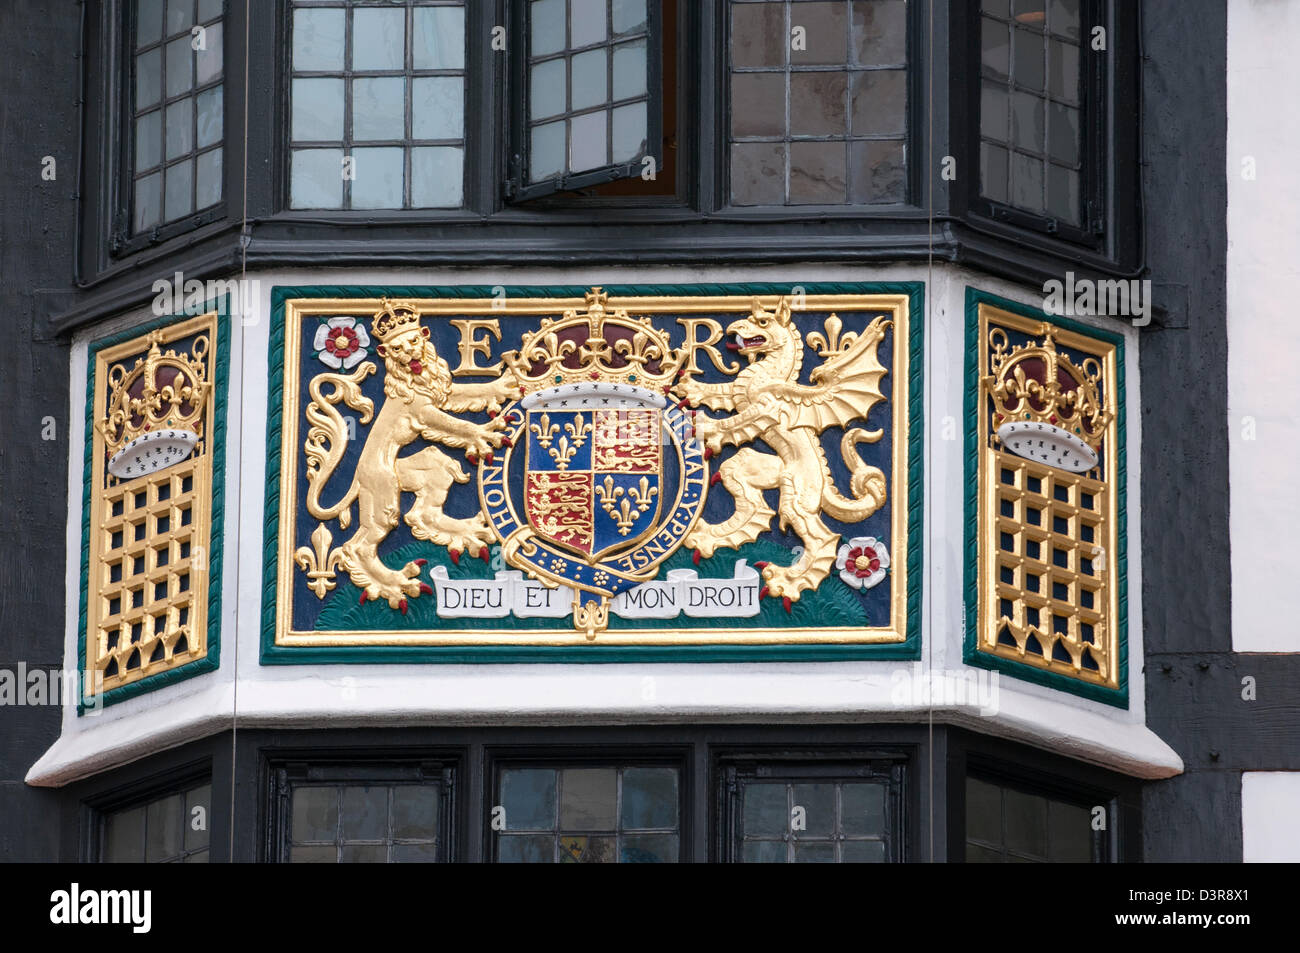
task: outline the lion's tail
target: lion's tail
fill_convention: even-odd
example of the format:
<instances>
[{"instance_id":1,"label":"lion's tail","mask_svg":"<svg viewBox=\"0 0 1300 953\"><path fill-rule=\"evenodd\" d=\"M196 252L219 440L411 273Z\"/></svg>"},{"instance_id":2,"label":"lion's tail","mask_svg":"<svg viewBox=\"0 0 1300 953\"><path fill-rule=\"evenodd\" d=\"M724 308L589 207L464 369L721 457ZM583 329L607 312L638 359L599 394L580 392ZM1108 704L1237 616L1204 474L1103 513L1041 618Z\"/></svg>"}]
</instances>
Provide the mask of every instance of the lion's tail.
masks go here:
<instances>
[{"instance_id":1,"label":"lion's tail","mask_svg":"<svg viewBox=\"0 0 1300 953\"><path fill-rule=\"evenodd\" d=\"M886 501L886 487L885 476L881 470L866 463L856 451L857 443L880 440L881 431L870 432L859 428L846 430L841 443L841 452L850 473L850 486L853 498L846 498L836 489L824 456L822 461L826 477L823 484L822 505L826 513L835 519L848 523L859 522L878 510Z\"/></svg>"},{"instance_id":2,"label":"lion's tail","mask_svg":"<svg viewBox=\"0 0 1300 953\"><path fill-rule=\"evenodd\" d=\"M327 373L316 376L308 386L312 399L304 413L310 425L304 447L307 462L305 475L308 485L306 503L308 511L319 520L338 518L341 527L347 530L351 519L350 507L360 490L355 476L345 495L332 506L323 506L320 501L321 492L343 457L349 440L349 426L335 405L342 401L360 414L360 424L368 424L373 415L373 402L362 394L360 388L362 380L377 369L373 363L366 362L350 375ZM333 388L327 393L321 393L324 387Z\"/></svg>"}]
</instances>

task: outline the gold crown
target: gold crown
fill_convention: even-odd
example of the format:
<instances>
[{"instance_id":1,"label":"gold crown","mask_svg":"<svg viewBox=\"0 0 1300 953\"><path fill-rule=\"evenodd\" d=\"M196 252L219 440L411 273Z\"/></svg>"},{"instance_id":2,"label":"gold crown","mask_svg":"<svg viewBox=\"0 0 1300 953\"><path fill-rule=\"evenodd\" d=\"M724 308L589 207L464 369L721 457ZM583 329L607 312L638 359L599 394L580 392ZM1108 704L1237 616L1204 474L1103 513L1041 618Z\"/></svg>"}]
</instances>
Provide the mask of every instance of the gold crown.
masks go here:
<instances>
[{"instance_id":1,"label":"gold crown","mask_svg":"<svg viewBox=\"0 0 1300 953\"><path fill-rule=\"evenodd\" d=\"M385 342L388 338L420 326L420 315L413 305L405 302L391 302L385 296L382 300L382 309L374 316L372 324L373 337L380 343Z\"/></svg>"},{"instance_id":2,"label":"gold crown","mask_svg":"<svg viewBox=\"0 0 1300 953\"><path fill-rule=\"evenodd\" d=\"M161 351L162 329L156 329L147 336L149 347L145 355L137 359L130 370L122 363L110 367L107 378L109 392L106 416L100 419L98 427L104 439L107 456L112 458L131 443L146 435L168 430L202 436L202 418L210 385L206 378L207 335L200 335L193 340L189 354L179 354L171 349Z\"/></svg>"},{"instance_id":3,"label":"gold crown","mask_svg":"<svg viewBox=\"0 0 1300 953\"><path fill-rule=\"evenodd\" d=\"M1006 332L995 327L989 333L991 373L983 378L984 387L993 400L992 427L995 431L1004 424L1025 422L1055 427L1076 436L1096 452L1114 413L1106 408L1100 392L1102 370L1100 362L1094 357L1087 357L1078 366L1065 354L1058 352L1049 326L1044 324L1039 327L1042 343L1031 340L1022 346L1010 347Z\"/></svg>"},{"instance_id":4,"label":"gold crown","mask_svg":"<svg viewBox=\"0 0 1300 953\"><path fill-rule=\"evenodd\" d=\"M648 316L632 318L625 309L606 310L608 296L598 285L585 295L586 309L568 309L559 320L544 318L537 330L524 335L520 349L502 355L518 380L522 395L571 384L612 384L629 385L658 393L666 393L687 355L671 346L668 334L653 326Z\"/></svg>"}]
</instances>

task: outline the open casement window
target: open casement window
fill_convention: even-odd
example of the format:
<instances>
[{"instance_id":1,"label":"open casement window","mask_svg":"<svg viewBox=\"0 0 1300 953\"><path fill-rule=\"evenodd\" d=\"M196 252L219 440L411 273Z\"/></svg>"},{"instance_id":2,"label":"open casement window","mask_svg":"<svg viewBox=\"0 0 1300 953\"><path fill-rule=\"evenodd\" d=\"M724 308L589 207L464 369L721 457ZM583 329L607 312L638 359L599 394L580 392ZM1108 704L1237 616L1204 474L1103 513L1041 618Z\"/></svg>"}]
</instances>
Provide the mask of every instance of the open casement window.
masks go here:
<instances>
[{"instance_id":1,"label":"open casement window","mask_svg":"<svg viewBox=\"0 0 1300 953\"><path fill-rule=\"evenodd\" d=\"M524 39L514 46L511 63L511 144L505 190L507 199L518 201L640 177L646 168L663 175L663 28L666 5L656 0L530 0L512 4L513 34Z\"/></svg>"}]
</instances>

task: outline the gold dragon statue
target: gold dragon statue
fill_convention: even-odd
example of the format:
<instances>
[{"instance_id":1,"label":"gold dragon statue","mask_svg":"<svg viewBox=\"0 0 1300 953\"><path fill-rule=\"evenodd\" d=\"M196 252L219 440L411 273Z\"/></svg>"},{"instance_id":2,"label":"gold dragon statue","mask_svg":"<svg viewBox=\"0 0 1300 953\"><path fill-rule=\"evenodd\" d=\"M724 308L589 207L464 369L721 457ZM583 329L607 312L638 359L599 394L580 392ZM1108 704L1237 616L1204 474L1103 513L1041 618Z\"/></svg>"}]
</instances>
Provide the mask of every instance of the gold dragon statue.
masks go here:
<instances>
[{"instance_id":1,"label":"gold dragon statue","mask_svg":"<svg viewBox=\"0 0 1300 953\"><path fill-rule=\"evenodd\" d=\"M763 440L773 453L746 446L722 463L711 482L721 482L735 500L735 514L719 524L698 523L684 541L701 557L710 557L717 549L750 543L769 528L772 517L778 515L780 528L793 530L802 540L804 552L790 567L759 563L764 582L763 594L782 598L787 610L803 591L817 588L833 567L840 537L822 522L820 512L847 523L859 522L878 510L887 497L883 471L866 463L855 450L859 443L879 441L884 431L848 427L855 420L865 420L874 406L884 400L879 383L886 372L876 354L890 321L878 316L859 334L840 334L841 321L833 314L826 320L826 335L815 332L808 337L826 361L811 371L809 384L799 383L805 344L792 319L789 301L784 296L770 313L755 299L749 316L732 322L725 331L751 363L734 378L718 385L694 381L688 373L678 382L677 391L690 405L735 413L725 418L696 415L696 436L704 442L706 459L725 447ZM845 427L840 449L849 472L852 498L844 497L836 487L819 436L829 427ZM773 511L764 498L764 490L779 489L778 511Z\"/></svg>"},{"instance_id":2,"label":"gold dragon statue","mask_svg":"<svg viewBox=\"0 0 1300 953\"><path fill-rule=\"evenodd\" d=\"M447 547L455 560L465 551L485 558L494 536L481 513L466 519L449 517L442 510L451 484L470 480L460 463L433 445L401 458L398 450L418 439L464 450L472 464L479 456L488 460L506 438L501 431L504 421L495 415L518 387L511 371L489 383L454 383L446 362L438 356L413 306L385 301L373 321L373 338L386 366L385 399L363 445L350 487L335 504L322 505L320 495L348 446L348 425L336 406L340 401L359 413L363 426L374 417L373 402L361 393L361 383L377 366L365 361L352 374L321 373L308 384L312 399L304 412L310 426L305 444L308 512L321 521L337 519L342 530L350 527L352 503L358 504L358 524L353 536L339 547L339 562L362 592L361 601L385 599L391 607L406 612L407 598L432 593L431 587L417 579L424 559L391 570L381 562L376 549L398 523L401 492L412 492L416 498L404 517L414 536ZM494 416L485 425L459 418L455 414L486 410Z\"/></svg>"}]
</instances>

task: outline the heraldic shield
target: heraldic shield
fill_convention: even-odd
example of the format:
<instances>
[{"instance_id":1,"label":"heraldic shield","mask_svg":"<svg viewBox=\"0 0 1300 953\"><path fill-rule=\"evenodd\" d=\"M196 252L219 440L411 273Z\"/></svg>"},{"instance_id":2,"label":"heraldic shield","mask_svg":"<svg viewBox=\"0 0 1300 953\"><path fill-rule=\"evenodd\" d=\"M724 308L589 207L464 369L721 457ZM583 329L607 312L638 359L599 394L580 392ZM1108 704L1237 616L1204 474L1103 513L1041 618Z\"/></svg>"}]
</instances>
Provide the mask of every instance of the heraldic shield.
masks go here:
<instances>
[{"instance_id":1,"label":"heraldic shield","mask_svg":"<svg viewBox=\"0 0 1300 953\"><path fill-rule=\"evenodd\" d=\"M663 423L661 410L649 400L641 402L631 387L632 392L617 399L575 401L558 397L528 410L526 424L527 440L525 506L528 521L539 537L579 554L592 563L644 539L658 526L663 488Z\"/></svg>"}]
</instances>

